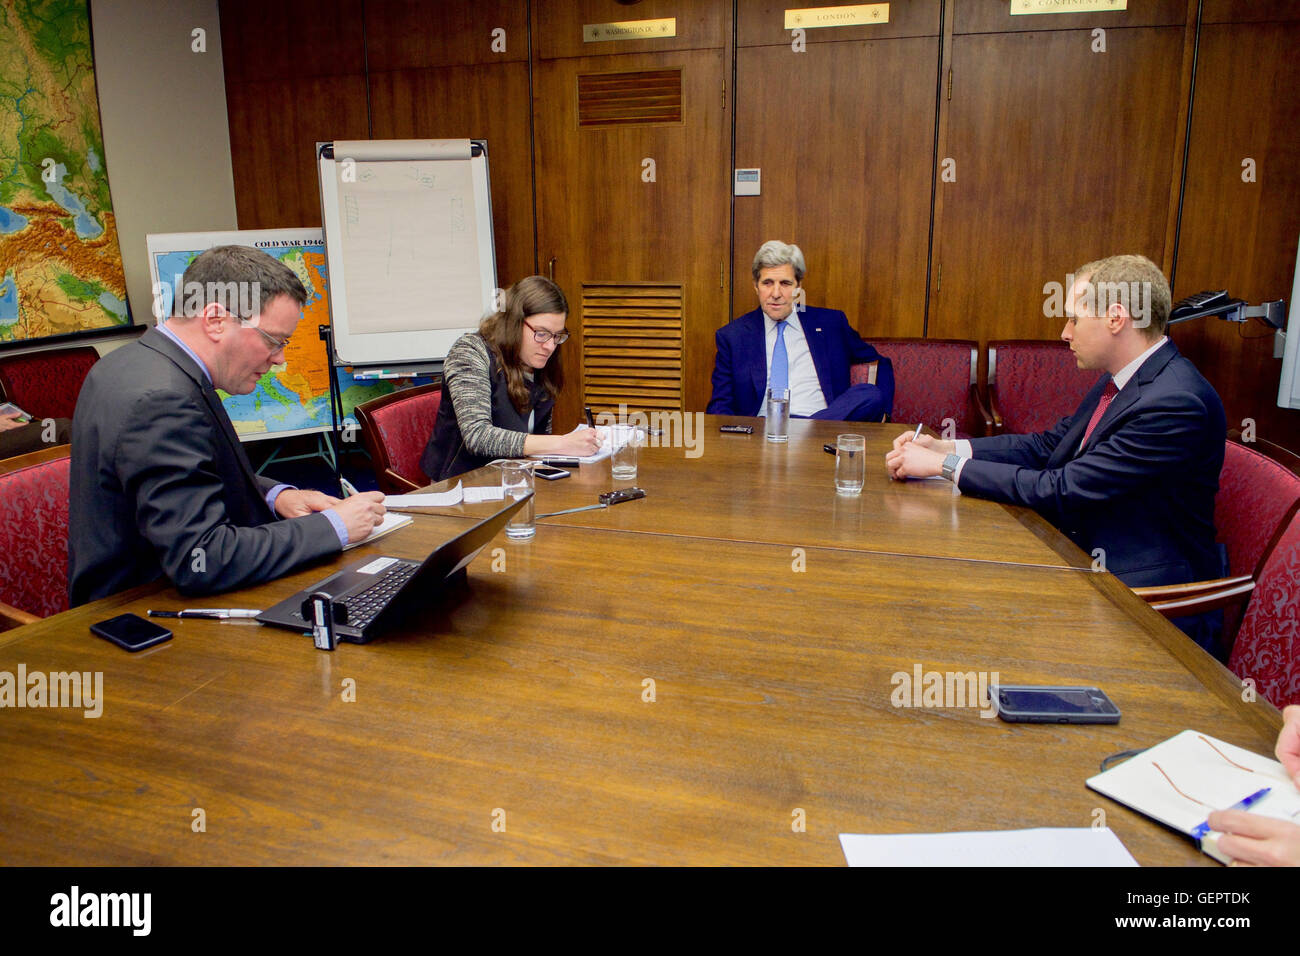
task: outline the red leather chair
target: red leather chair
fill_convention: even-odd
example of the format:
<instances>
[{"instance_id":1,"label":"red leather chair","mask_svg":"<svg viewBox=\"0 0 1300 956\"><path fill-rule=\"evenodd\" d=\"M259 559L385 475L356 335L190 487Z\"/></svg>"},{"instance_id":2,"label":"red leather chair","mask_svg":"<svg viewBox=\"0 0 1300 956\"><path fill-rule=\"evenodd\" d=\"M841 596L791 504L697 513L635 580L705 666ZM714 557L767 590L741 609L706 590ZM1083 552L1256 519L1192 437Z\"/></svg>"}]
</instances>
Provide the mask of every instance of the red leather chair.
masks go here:
<instances>
[{"instance_id":1,"label":"red leather chair","mask_svg":"<svg viewBox=\"0 0 1300 956\"><path fill-rule=\"evenodd\" d=\"M68 608L67 581L68 518L69 512L69 445L5 460L0 479L0 628L30 623Z\"/></svg>"},{"instance_id":2,"label":"red leather chair","mask_svg":"<svg viewBox=\"0 0 1300 956\"><path fill-rule=\"evenodd\" d=\"M0 395L36 418L71 418L85 377L100 355L93 347L86 346L32 352L0 358Z\"/></svg>"},{"instance_id":3,"label":"red leather chair","mask_svg":"<svg viewBox=\"0 0 1300 956\"><path fill-rule=\"evenodd\" d=\"M1293 506L1287 526L1264 560L1229 659L1230 669L1240 677L1253 679L1258 692L1278 708L1300 703L1300 508Z\"/></svg>"},{"instance_id":4,"label":"red leather chair","mask_svg":"<svg viewBox=\"0 0 1300 956\"><path fill-rule=\"evenodd\" d=\"M1065 343L1060 341L1004 340L989 342L988 391L992 416L996 431L1018 434L1039 432L1051 427L1061 418L1074 412L1089 389L1097 382L1101 373L1094 370L1079 370L1073 354Z\"/></svg>"},{"instance_id":5,"label":"red leather chair","mask_svg":"<svg viewBox=\"0 0 1300 956\"><path fill-rule=\"evenodd\" d=\"M872 339L882 355L891 359L896 381L892 420L901 423L924 423L937 433L942 434L944 420L950 418L955 422L956 438L967 438L987 434L992 425L992 418L980 398L977 383L978 343L974 341L915 338Z\"/></svg>"},{"instance_id":6,"label":"red leather chair","mask_svg":"<svg viewBox=\"0 0 1300 956\"><path fill-rule=\"evenodd\" d=\"M386 494L402 494L414 491L431 483L420 469L420 459L432 433L441 399L441 384L430 384L397 391L356 406L355 413L361 427L363 444L369 454L380 490Z\"/></svg>"}]
</instances>

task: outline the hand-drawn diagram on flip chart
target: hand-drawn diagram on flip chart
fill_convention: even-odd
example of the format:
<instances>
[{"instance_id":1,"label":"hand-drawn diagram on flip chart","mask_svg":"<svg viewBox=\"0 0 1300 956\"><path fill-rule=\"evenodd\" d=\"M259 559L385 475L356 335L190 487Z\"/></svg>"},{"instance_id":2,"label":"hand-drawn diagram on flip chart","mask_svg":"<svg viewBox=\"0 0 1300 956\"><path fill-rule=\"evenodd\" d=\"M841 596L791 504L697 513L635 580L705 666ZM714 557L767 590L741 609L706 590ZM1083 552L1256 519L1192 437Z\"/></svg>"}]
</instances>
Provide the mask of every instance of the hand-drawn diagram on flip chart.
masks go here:
<instances>
[{"instance_id":1,"label":"hand-drawn diagram on flip chart","mask_svg":"<svg viewBox=\"0 0 1300 956\"><path fill-rule=\"evenodd\" d=\"M493 310L497 282L493 244L486 144L480 141L342 141L318 146L323 223L331 280L330 293L337 360L358 366L440 360L459 336L478 327L480 320Z\"/></svg>"}]
</instances>

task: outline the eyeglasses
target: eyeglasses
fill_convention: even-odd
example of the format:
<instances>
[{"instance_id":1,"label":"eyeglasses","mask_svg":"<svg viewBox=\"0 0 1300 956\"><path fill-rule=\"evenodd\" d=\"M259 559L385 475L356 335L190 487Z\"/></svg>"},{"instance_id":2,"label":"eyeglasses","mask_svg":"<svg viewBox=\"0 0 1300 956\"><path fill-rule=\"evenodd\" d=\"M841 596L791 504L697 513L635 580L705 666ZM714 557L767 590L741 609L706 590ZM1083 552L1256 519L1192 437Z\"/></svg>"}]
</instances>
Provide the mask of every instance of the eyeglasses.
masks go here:
<instances>
[{"instance_id":1,"label":"eyeglasses","mask_svg":"<svg viewBox=\"0 0 1300 956\"><path fill-rule=\"evenodd\" d=\"M283 351L292 337L287 337L283 339L278 339L265 332L257 326L249 325L250 319L246 319L232 313L227 310L223 310L229 316L237 321L241 327L250 328L258 333L268 345L272 353Z\"/></svg>"},{"instance_id":2,"label":"eyeglasses","mask_svg":"<svg viewBox=\"0 0 1300 956\"><path fill-rule=\"evenodd\" d=\"M526 327L532 331L535 342L539 344L545 344L553 339L557 346L562 344L569 338L570 334L567 330L557 333L553 333L548 330L536 328L525 319L523 323Z\"/></svg>"},{"instance_id":3,"label":"eyeglasses","mask_svg":"<svg viewBox=\"0 0 1300 956\"><path fill-rule=\"evenodd\" d=\"M246 320L239 320L242 327L251 328L259 334L269 346L272 353L283 351L289 342L291 338L278 339L270 335L258 327L248 325Z\"/></svg>"}]
</instances>

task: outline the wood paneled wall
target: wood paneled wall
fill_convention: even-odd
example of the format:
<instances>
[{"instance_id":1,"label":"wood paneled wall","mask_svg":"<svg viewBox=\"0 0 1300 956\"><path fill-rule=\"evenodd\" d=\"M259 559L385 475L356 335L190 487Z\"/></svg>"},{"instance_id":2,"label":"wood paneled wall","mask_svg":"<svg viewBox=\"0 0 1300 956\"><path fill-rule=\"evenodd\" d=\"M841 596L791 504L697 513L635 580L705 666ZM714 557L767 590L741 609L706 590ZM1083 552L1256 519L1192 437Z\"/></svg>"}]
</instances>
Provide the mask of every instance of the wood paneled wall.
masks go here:
<instances>
[{"instance_id":1,"label":"wood paneled wall","mask_svg":"<svg viewBox=\"0 0 1300 956\"><path fill-rule=\"evenodd\" d=\"M1175 299L1206 289L1224 289L1253 303L1290 297L1300 234L1300 58L1300 8L1295 4L1234 4L1207 0L1203 15L1183 209L1174 279ZM1247 419L1254 419L1256 436L1300 452L1300 411L1279 409L1276 404L1281 360L1273 358L1274 336L1257 321L1242 325L1202 320L1174 326L1173 339L1215 386L1224 403L1230 428L1244 428ZM1269 21L1261 18L1286 12L1290 19ZM1243 163L1254 162L1253 181Z\"/></svg>"},{"instance_id":2,"label":"wood paneled wall","mask_svg":"<svg viewBox=\"0 0 1300 956\"><path fill-rule=\"evenodd\" d=\"M1286 0L1132 0L1118 13L1010 16L1007 0L916 0L891 3L887 25L809 30L798 46L781 22L786 5L768 0L576 0L443 0L293 0L264 7L247 0L220 0L238 214L243 229L320 223L312 148L318 139L479 136L488 139L500 282L546 268L551 255L583 269L585 279L679 283L683 289L684 403L688 411L704 407L712 331L755 304L748 266L757 245L769 237L798 242L808 255L808 302L843 309L866 337L1054 338L1062 321L1045 313L1044 287L1088 259L1116 252L1142 252L1174 274L1176 298L1206 288L1224 288L1253 302L1289 296L1300 223L1300 13ZM686 63L684 105L710 93L714 58L721 56L722 87L684 154L678 131L560 134L552 124L574 122L569 74ZM1300 451L1300 412L1275 407L1280 366L1265 328L1201 320L1175 329L1174 338L1221 392L1232 425L1254 418L1259 436ZM690 181L656 191L658 208L627 188L625 165L597 144L632 152L651 141ZM675 39L583 43L582 24L676 16ZM763 168L763 196L730 198L730 174L737 165ZM731 265L721 297L703 293L716 274L718 253ZM642 255L631 249L642 219L654 226ZM600 229L565 197L599 210ZM1242 160L1255 160L1255 182L1242 181ZM674 227L694 232L691 239L665 241ZM491 48L495 29L505 31L505 51Z\"/></svg>"},{"instance_id":3,"label":"wood paneled wall","mask_svg":"<svg viewBox=\"0 0 1300 956\"><path fill-rule=\"evenodd\" d=\"M360 29L363 0L335 0L320 4L304 0L293 0L269 6L255 0L222 0L219 6L237 214L241 229L321 225L319 190L314 154L317 141L370 137L363 37Z\"/></svg>"},{"instance_id":4,"label":"wood paneled wall","mask_svg":"<svg viewBox=\"0 0 1300 956\"><path fill-rule=\"evenodd\" d=\"M374 139L430 138L485 138L488 148L498 279L503 286L536 271L533 220L533 152L529 121L530 107L528 22L524 3L495 0L433 8L417 0L365 0L366 45Z\"/></svg>"},{"instance_id":5,"label":"wood paneled wall","mask_svg":"<svg viewBox=\"0 0 1300 956\"><path fill-rule=\"evenodd\" d=\"M762 168L762 196L735 198L733 314L748 312L758 304L752 280L752 259L761 243L772 238L796 243L804 251L808 270L804 283L807 305L842 309L864 337L920 337L924 326L941 3L892 4L890 22L884 25L807 30L797 39L783 28L783 5L762 0L743 0L738 7L735 166Z\"/></svg>"}]
</instances>

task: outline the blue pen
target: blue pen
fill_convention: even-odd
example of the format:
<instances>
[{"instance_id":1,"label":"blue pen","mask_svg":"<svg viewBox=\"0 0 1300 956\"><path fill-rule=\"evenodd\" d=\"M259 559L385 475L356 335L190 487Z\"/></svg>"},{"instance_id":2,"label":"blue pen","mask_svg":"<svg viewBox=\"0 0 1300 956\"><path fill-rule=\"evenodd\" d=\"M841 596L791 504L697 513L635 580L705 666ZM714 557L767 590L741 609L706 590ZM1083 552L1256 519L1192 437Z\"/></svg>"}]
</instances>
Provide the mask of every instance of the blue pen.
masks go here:
<instances>
[{"instance_id":1,"label":"blue pen","mask_svg":"<svg viewBox=\"0 0 1300 956\"><path fill-rule=\"evenodd\" d=\"M349 497L359 494L357 490L346 478L340 477L340 483L345 497Z\"/></svg>"},{"instance_id":2,"label":"blue pen","mask_svg":"<svg viewBox=\"0 0 1300 956\"><path fill-rule=\"evenodd\" d=\"M923 427L923 423L919 423L914 433L912 441L914 441L918 439L921 433Z\"/></svg>"},{"instance_id":3,"label":"blue pen","mask_svg":"<svg viewBox=\"0 0 1300 956\"><path fill-rule=\"evenodd\" d=\"M1245 810L1257 803L1271 792L1271 787L1266 787L1244 798L1232 806L1224 809L1229 810ZM1202 839L1211 831L1207 820L1196 827L1191 833L1192 837L1198 841Z\"/></svg>"}]
</instances>

